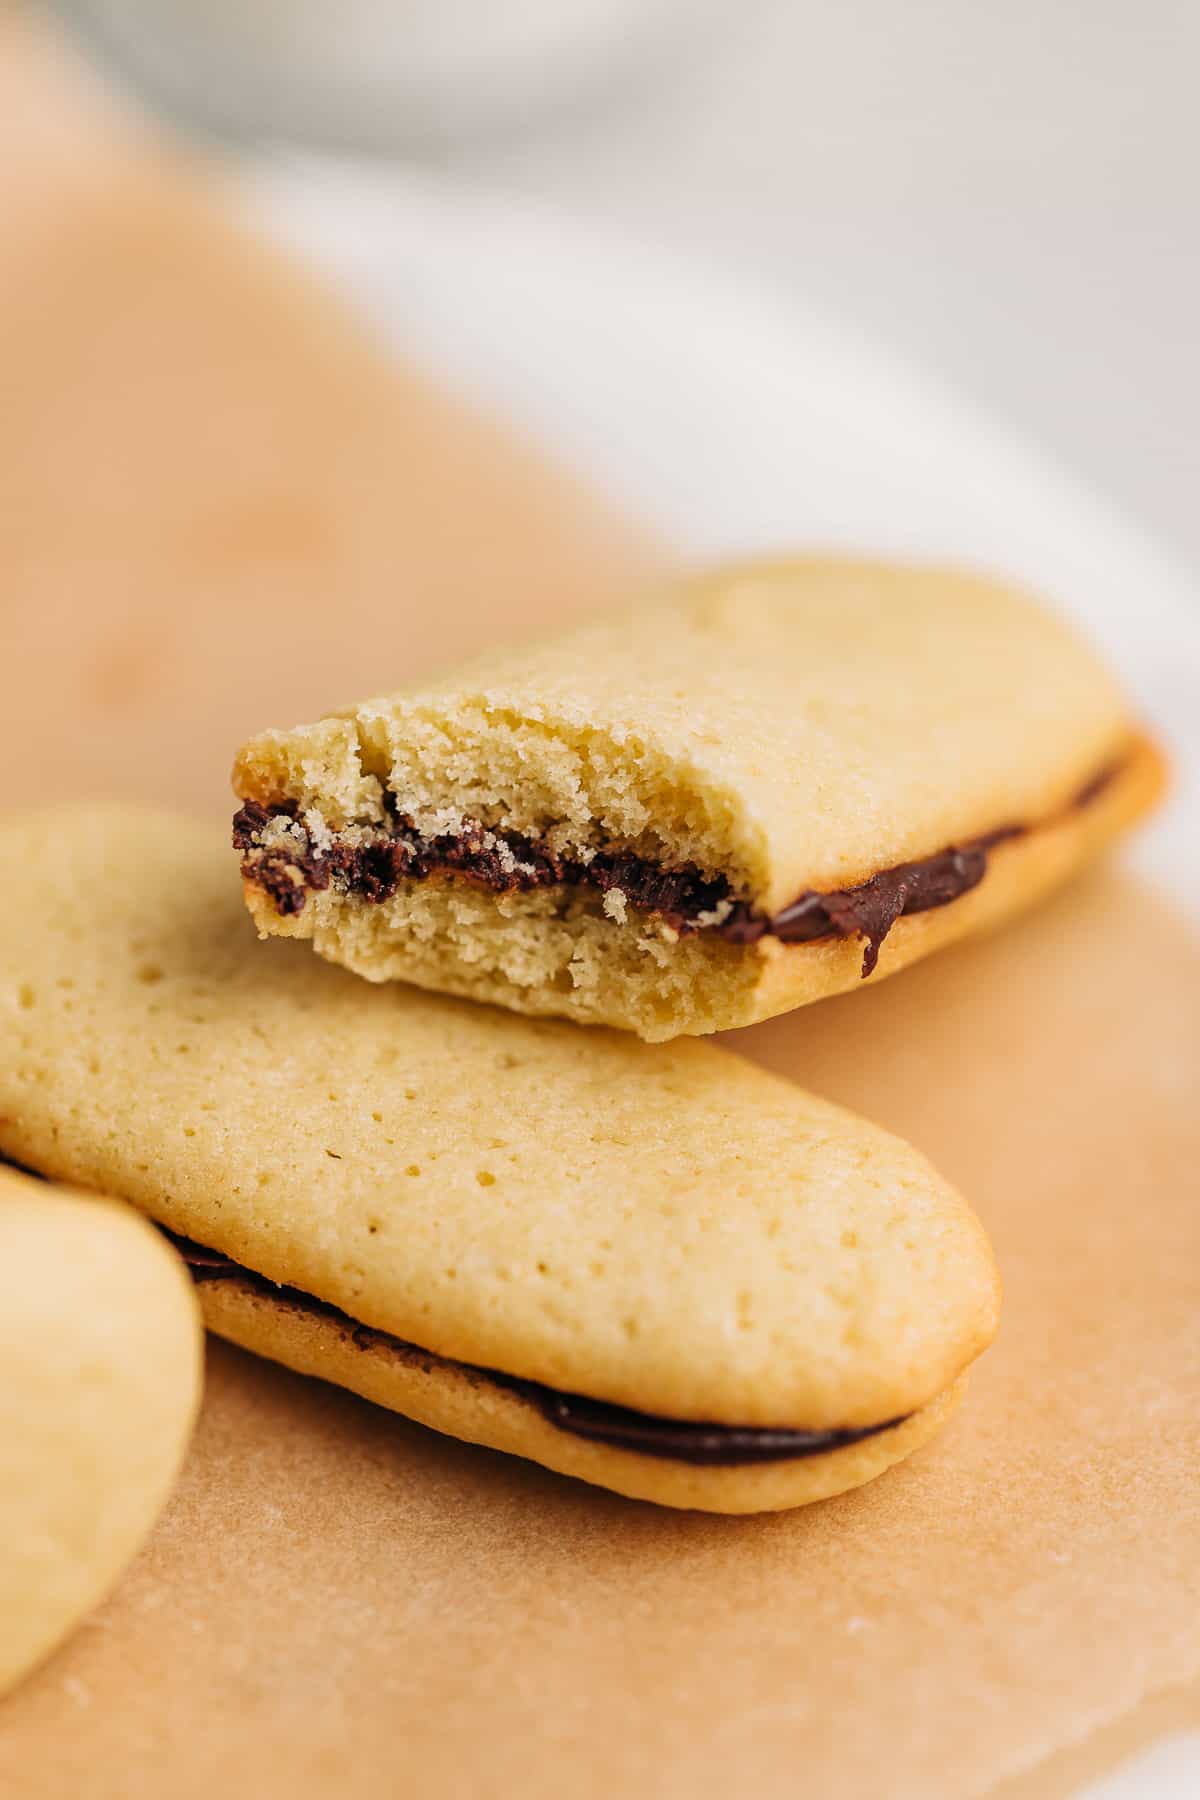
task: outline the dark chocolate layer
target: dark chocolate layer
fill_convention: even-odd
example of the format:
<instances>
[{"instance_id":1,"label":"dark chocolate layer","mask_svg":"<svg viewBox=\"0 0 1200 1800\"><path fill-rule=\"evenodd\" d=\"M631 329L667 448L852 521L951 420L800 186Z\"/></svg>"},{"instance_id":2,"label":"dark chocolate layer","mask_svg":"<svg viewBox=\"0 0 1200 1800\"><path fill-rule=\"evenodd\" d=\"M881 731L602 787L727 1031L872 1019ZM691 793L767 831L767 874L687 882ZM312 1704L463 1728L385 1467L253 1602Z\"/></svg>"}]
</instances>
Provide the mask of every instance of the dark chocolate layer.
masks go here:
<instances>
[{"instance_id":1,"label":"dark chocolate layer","mask_svg":"<svg viewBox=\"0 0 1200 1800\"><path fill-rule=\"evenodd\" d=\"M707 881L695 868L666 869L634 855L599 853L588 864L552 855L543 847L514 833L496 834L481 825L468 824L457 834L423 840L408 820L397 817L360 843L335 840L327 850L316 847L291 802L264 807L249 801L233 820L233 845L243 853L243 873L269 894L283 917L302 911L308 891L321 891L333 884L373 904L391 897L402 879L417 881L451 873L498 894L562 885L591 886L603 893L619 888L632 906L664 916L680 929L696 929L696 920L729 898L729 883L722 877ZM264 849L259 841L264 830L279 816L290 819L303 838L282 847Z\"/></svg>"},{"instance_id":2,"label":"dark chocolate layer","mask_svg":"<svg viewBox=\"0 0 1200 1800\"><path fill-rule=\"evenodd\" d=\"M666 1419L550 1388L538 1383L473 1365L454 1362L384 1332L360 1324L336 1308L297 1289L270 1282L227 1257L160 1227L185 1261L195 1282L232 1278L274 1298L332 1320L349 1333L357 1347L384 1346L419 1361L424 1368L452 1367L524 1397L557 1429L619 1449L700 1466L743 1466L814 1456L851 1445L904 1423L904 1415L870 1427L819 1431L729 1425ZM41 1174L0 1154L0 1162L43 1180Z\"/></svg>"},{"instance_id":3,"label":"dark chocolate layer","mask_svg":"<svg viewBox=\"0 0 1200 1800\"><path fill-rule=\"evenodd\" d=\"M437 1356L389 1334L361 1325L338 1309L298 1290L274 1284L226 1257L167 1232L190 1268L194 1281L236 1279L264 1293L330 1319L349 1332L358 1347L385 1346L419 1360L425 1368L451 1367L520 1395L558 1429L620 1449L705 1466L736 1466L780 1461L826 1453L866 1439L902 1423L898 1417L867 1428L819 1431L735 1426L660 1418L604 1402L558 1391L535 1382Z\"/></svg>"},{"instance_id":4,"label":"dark chocolate layer","mask_svg":"<svg viewBox=\"0 0 1200 1800\"><path fill-rule=\"evenodd\" d=\"M667 869L632 854L600 851L587 863L557 856L533 840L468 823L458 834L422 839L408 819L396 815L386 826L357 831L358 843L335 833L328 849L316 845L291 801L267 806L247 801L233 818L233 844L242 854L242 874L269 895L281 917L301 912L310 893L333 885L372 904L391 898L400 882L451 874L499 894L561 885L586 886L604 893L618 888L633 908L657 915L681 934L708 930L746 946L769 934L790 945L831 937L863 937L863 978L873 973L884 940L899 917L947 905L984 879L990 851L1001 843L1027 834L1033 827L1014 823L926 858L889 868L850 888L821 893L808 889L770 918L736 896L725 876L707 877L693 865ZM1091 804L1116 776L1118 764L1100 770L1075 796L1068 811ZM287 847L263 847L262 834L280 816L290 820L294 829Z\"/></svg>"}]
</instances>

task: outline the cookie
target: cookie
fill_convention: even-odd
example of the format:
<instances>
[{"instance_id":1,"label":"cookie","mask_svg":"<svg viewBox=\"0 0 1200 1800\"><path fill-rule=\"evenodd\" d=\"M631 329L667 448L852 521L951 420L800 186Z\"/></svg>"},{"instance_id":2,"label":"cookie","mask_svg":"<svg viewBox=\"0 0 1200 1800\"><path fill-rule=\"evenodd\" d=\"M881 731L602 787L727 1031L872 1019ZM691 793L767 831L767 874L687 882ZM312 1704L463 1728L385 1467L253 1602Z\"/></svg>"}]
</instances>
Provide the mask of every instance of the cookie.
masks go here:
<instances>
[{"instance_id":1,"label":"cookie","mask_svg":"<svg viewBox=\"0 0 1200 1800\"><path fill-rule=\"evenodd\" d=\"M6 1166L0 1168L0 1694L6 1691L65 1637L113 1585L150 1531L175 1481L199 1400L202 1346L199 1312L186 1272L159 1232L128 1208L47 1185Z\"/></svg>"},{"instance_id":2,"label":"cookie","mask_svg":"<svg viewBox=\"0 0 1200 1800\"><path fill-rule=\"evenodd\" d=\"M911 1146L731 1055L687 1040L648 1049L626 1035L525 1018L404 987L372 987L288 944L257 945L220 834L162 814L73 810L0 826L0 1150L47 1175L117 1192L185 1241L208 1323L228 1338L442 1429L635 1497L732 1513L788 1506L855 1486L907 1454L941 1425L997 1324L997 1275L983 1231L968 1207Z\"/></svg>"},{"instance_id":3,"label":"cookie","mask_svg":"<svg viewBox=\"0 0 1200 1800\"><path fill-rule=\"evenodd\" d=\"M249 741L237 758L235 831L247 902L261 934L308 938L321 955L375 981L397 979L526 1011L630 1028L650 1041L744 1025L893 972L936 947L1007 916L1051 888L1155 802L1163 767L1106 670L1061 621L995 582L936 570L810 560L748 566L690 582L663 600L536 647L486 657L458 675Z\"/></svg>"}]
</instances>

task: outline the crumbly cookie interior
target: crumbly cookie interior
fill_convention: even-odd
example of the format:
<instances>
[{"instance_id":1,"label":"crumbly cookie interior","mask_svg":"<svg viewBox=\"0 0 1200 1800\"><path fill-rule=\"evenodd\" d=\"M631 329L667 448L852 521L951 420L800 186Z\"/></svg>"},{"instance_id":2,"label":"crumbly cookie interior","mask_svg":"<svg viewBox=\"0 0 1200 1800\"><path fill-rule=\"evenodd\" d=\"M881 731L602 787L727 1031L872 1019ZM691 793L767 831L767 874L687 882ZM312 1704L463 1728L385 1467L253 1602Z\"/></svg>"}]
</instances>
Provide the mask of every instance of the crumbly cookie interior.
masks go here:
<instances>
[{"instance_id":1,"label":"crumbly cookie interior","mask_svg":"<svg viewBox=\"0 0 1200 1800\"><path fill-rule=\"evenodd\" d=\"M551 724L478 703L456 709L452 729L442 711L417 707L408 712L399 731L394 713L359 710L358 725L364 767L375 770L397 811L429 835L456 828L464 819L540 841L553 853L586 862L597 851L614 848L668 868L692 865L707 876L725 876L735 890L752 892L758 870L752 865L735 796L692 772L651 743L559 716Z\"/></svg>"},{"instance_id":2,"label":"crumbly cookie interior","mask_svg":"<svg viewBox=\"0 0 1200 1800\"><path fill-rule=\"evenodd\" d=\"M703 1028L718 1011L729 1013L741 986L749 1003L755 987L756 952L704 931L681 936L657 916L626 908L623 920L612 916L613 894L602 898L586 888L556 888L496 895L452 878L400 884L392 898L374 905L331 888L309 896L303 911L283 920L261 889L249 888L250 905L260 925L275 934L310 938L319 954L373 981L400 980L538 1015L568 1015L584 1021L630 1026L651 1040Z\"/></svg>"},{"instance_id":3,"label":"crumbly cookie interior","mask_svg":"<svg viewBox=\"0 0 1200 1800\"><path fill-rule=\"evenodd\" d=\"M601 852L633 856L665 869L689 868L740 897L751 897L762 872L733 795L645 744L557 718L552 726L481 705L459 707L451 724L439 709L414 703L404 708L364 706L301 733L267 732L244 749L234 776L239 796L269 805L293 802L303 835L318 849L368 839L398 816L430 840L468 829L493 833L503 855L507 838L533 840L546 854L585 866ZM744 984L749 1002L757 959L753 951L702 932L682 933L666 918L631 905L619 886L600 892L578 882L496 894L453 875L400 883L387 899L368 903L332 884L284 919L270 897L247 885L251 909L264 932L310 938L318 952L373 981L396 979L533 1013L618 1024L655 1038L697 1029ZM286 818L276 820L260 842L286 850L297 833Z\"/></svg>"}]
</instances>

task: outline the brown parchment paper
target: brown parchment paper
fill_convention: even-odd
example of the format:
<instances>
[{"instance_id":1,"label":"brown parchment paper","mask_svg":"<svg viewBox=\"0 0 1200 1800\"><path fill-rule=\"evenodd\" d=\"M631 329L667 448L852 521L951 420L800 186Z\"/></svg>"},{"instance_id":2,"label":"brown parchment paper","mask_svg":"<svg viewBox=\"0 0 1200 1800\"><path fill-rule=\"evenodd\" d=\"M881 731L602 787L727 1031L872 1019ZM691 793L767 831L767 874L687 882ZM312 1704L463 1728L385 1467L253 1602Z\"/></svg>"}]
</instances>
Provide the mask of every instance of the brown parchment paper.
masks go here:
<instances>
[{"instance_id":1,"label":"brown parchment paper","mask_svg":"<svg viewBox=\"0 0 1200 1800\"><path fill-rule=\"evenodd\" d=\"M233 750L263 723L289 723L394 682L397 672L453 658L506 631L597 606L652 559L631 529L522 445L442 395L415 370L391 369L342 307L222 221L195 176L166 160L58 47L22 22L0 17L0 655L5 734L3 780L8 791L143 796L226 812Z\"/></svg>"},{"instance_id":2,"label":"brown parchment paper","mask_svg":"<svg viewBox=\"0 0 1200 1800\"><path fill-rule=\"evenodd\" d=\"M868 990L737 1036L729 1045L868 1113L918 1142L973 1199L993 1233L1008 1291L1003 1331L944 1438L866 1490L801 1513L741 1522L661 1513L425 1431L213 1343L201 1426L174 1504L112 1599L0 1709L0 1794L27 1800L210 1800L213 1794L382 1800L393 1795L684 1798L816 1795L1051 1800L1162 1731L1200 1722L1200 945L1180 916L1118 867L1099 872L1030 920ZM4 804L109 792L225 807L227 765L240 732L397 678L497 634L587 605L653 566L656 554L532 457L404 371L388 370L327 299L231 232L201 193L102 108L46 42L11 23L0 42L0 770Z\"/></svg>"}]
</instances>

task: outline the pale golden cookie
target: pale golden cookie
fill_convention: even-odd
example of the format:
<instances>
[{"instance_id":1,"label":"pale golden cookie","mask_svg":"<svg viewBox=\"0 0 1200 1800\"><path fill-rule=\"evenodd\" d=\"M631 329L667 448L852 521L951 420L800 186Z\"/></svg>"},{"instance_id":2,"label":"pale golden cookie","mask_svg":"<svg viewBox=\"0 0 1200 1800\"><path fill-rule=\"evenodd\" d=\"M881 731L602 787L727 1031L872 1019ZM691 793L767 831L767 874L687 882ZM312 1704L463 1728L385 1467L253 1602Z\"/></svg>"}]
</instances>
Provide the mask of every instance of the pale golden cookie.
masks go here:
<instances>
[{"instance_id":1,"label":"pale golden cookie","mask_svg":"<svg viewBox=\"0 0 1200 1800\"><path fill-rule=\"evenodd\" d=\"M861 1485L911 1454L939 1430L961 1400L968 1378L965 1374L929 1403L892 1428L831 1451L760 1463L704 1464L663 1456L648 1456L565 1432L549 1421L528 1399L468 1366L431 1357L236 1276L201 1282L201 1307L210 1329L247 1349L280 1362L301 1373L326 1379L444 1433L517 1455L625 1495L675 1507L735 1514L785 1509L823 1499Z\"/></svg>"},{"instance_id":2,"label":"pale golden cookie","mask_svg":"<svg viewBox=\"0 0 1200 1800\"><path fill-rule=\"evenodd\" d=\"M648 1050L627 1036L514 1017L406 988L372 988L288 945L257 946L218 834L162 814L73 810L0 827L0 1149L42 1172L119 1193L175 1232L219 1254L204 1286L210 1322L234 1338L456 1432L645 1497L730 1511L789 1504L865 1480L935 1428L963 1371L995 1333L998 1298L993 1258L974 1214L913 1148L729 1054L687 1041ZM723 1457L731 1434L789 1433L785 1461L741 1467L773 1446L737 1441L735 1466L680 1469L679 1432L712 1425ZM612 1410L633 1409L657 1437L652 1452L622 1448L632 1427ZM404 1355L449 1362L417 1394ZM409 1345L354 1344L356 1325ZM795 1434L832 1434L834 1445L794 1445Z\"/></svg>"},{"instance_id":3,"label":"pale golden cookie","mask_svg":"<svg viewBox=\"0 0 1200 1800\"><path fill-rule=\"evenodd\" d=\"M234 770L246 901L262 934L310 938L320 954L376 982L395 978L536 1013L629 1027L651 1041L745 1024L894 971L940 944L1003 918L1048 890L1155 802L1163 770L1108 672L1062 621L998 583L945 571L812 559L732 568L553 641L487 657L442 681L370 701L293 731L266 731L243 747Z\"/></svg>"},{"instance_id":4,"label":"pale golden cookie","mask_svg":"<svg viewBox=\"0 0 1200 1800\"><path fill-rule=\"evenodd\" d=\"M0 1166L0 1694L47 1654L109 1590L150 1531L174 1483L199 1401L202 1352L200 1316L186 1271L161 1234L124 1206L49 1186L10 1168Z\"/></svg>"}]
</instances>

